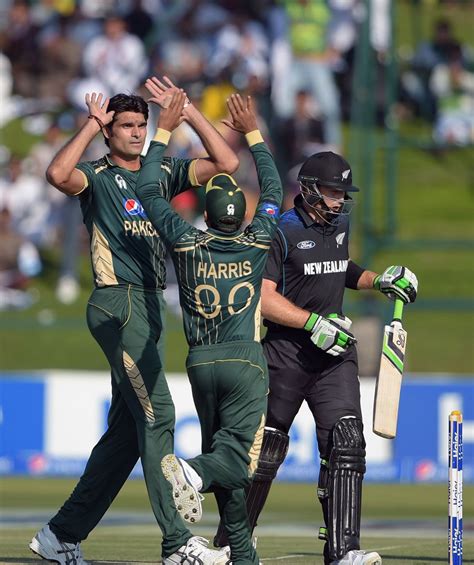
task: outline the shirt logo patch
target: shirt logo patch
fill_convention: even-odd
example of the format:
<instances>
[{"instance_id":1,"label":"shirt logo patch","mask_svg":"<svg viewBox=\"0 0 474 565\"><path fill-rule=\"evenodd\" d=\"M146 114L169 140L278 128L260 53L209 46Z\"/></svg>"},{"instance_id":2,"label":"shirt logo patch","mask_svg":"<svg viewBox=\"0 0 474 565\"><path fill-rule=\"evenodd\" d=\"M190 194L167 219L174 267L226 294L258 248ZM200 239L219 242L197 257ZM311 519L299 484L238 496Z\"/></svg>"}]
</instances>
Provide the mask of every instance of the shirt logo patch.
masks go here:
<instances>
[{"instance_id":1,"label":"shirt logo patch","mask_svg":"<svg viewBox=\"0 0 474 565\"><path fill-rule=\"evenodd\" d=\"M127 185L125 180L120 174L116 174L115 177L115 181L119 188L126 190L127 189Z\"/></svg>"},{"instance_id":2,"label":"shirt logo patch","mask_svg":"<svg viewBox=\"0 0 474 565\"><path fill-rule=\"evenodd\" d=\"M305 241L301 241L297 244L297 248L303 250L311 249L315 247L315 242L311 240L303 240Z\"/></svg>"},{"instance_id":3,"label":"shirt logo patch","mask_svg":"<svg viewBox=\"0 0 474 565\"><path fill-rule=\"evenodd\" d=\"M142 206L138 200L132 199L124 199L123 202L125 214L131 216L140 216L144 218L147 217Z\"/></svg>"},{"instance_id":4,"label":"shirt logo patch","mask_svg":"<svg viewBox=\"0 0 474 565\"><path fill-rule=\"evenodd\" d=\"M277 218L279 214L279 208L276 204L269 202L265 202L260 206L259 210L262 211L268 215L273 216Z\"/></svg>"},{"instance_id":5,"label":"shirt logo patch","mask_svg":"<svg viewBox=\"0 0 474 565\"><path fill-rule=\"evenodd\" d=\"M346 232L341 232L343 233L338 234L335 239L336 239L337 247L341 246L343 243L343 242L345 235Z\"/></svg>"}]
</instances>

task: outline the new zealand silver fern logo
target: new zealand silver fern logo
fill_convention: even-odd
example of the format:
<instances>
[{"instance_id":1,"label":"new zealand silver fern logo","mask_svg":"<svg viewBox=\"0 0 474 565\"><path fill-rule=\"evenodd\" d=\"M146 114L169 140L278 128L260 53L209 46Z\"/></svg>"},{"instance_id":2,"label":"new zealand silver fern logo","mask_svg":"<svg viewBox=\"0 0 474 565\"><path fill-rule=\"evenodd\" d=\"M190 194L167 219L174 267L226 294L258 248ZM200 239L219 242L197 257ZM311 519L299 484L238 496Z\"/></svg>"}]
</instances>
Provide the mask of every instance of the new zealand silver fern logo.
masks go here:
<instances>
[{"instance_id":1,"label":"new zealand silver fern logo","mask_svg":"<svg viewBox=\"0 0 474 565\"><path fill-rule=\"evenodd\" d=\"M336 239L337 247L341 246L343 243L344 238L345 236L345 232L341 232L343 233L338 234L335 239Z\"/></svg>"}]
</instances>

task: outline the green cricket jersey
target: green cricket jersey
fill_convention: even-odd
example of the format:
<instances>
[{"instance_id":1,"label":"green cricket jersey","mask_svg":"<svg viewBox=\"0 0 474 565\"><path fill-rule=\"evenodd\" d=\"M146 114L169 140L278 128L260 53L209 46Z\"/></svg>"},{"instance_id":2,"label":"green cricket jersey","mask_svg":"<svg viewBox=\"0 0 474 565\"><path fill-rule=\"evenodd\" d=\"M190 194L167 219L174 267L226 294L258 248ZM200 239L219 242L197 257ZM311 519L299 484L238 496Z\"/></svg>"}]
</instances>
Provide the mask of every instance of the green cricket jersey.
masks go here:
<instances>
[{"instance_id":1,"label":"green cricket jersey","mask_svg":"<svg viewBox=\"0 0 474 565\"><path fill-rule=\"evenodd\" d=\"M161 289L165 287L164 247L160 237L147 216L135 192L139 171L130 171L115 165L107 155L96 161L80 163L76 166L86 177L86 186L79 196L84 221L91 239L91 255L96 287L122 284L130 284L152 289ZM160 192L167 200L190 187L189 172L191 160L163 157L159 174L159 184ZM159 189L155 182L155 190Z\"/></svg>"},{"instance_id":2,"label":"green cricket jersey","mask_svg":"<svg viewBox=\"0 0 474 565\"><path fill-rule=\"evenodd\" d=\"M207 345L232 341L260 341L260 297L262 276L268 252L277 224L278 214L282 199L282 185L272 156L265 143L257 143L250 148L256 164L261 190L261 194L253 221L244 231L228 234L212 229L202 232L183 220L157 191L157 178L166 145L153 141L143 164L137 189L137 193L153 225L158 230L165 244L171 250L179 285L185 335L190 346Z\"/></svg>"}]
</instances>

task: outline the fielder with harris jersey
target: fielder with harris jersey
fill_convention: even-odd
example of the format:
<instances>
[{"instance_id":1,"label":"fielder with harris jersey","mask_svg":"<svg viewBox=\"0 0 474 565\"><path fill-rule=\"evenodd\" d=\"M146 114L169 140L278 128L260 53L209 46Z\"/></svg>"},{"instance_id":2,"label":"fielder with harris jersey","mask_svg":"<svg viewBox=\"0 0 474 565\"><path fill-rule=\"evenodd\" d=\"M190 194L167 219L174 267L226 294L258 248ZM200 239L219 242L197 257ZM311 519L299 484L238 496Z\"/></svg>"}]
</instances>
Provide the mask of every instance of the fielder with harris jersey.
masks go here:
<instances>
[{"instance_id":1,"label":"fielder with harris jersey","mask_svg":"<svg viewBox=\"0 0 474 565\"><path fill-rule=\"evenodd\" d=\"M87 320L90 331L104 352L111 366L112 394L107 430L92 451L83 475L70 497L58 512L32 540L29 548L42 557L62 564L79 565L85 562L79 545L97 524L112 502L140 457L152 508L163 535L162 546L163 563L213 563L218 553L207 548L206 540L192 535L176 511L169 484L164 478L160 468L162 458L173 451L174 407L164 375L159 349L165 311L163 292L165 284L164 251L162 242L143 209L136 194L136 184L142 164L141 152L145 143L148 106L139 96L119 94L109 100L93 93L85 96L90 119L54 158L47 171L47 180L62 192L79 198L85 223L91 239L91 255L95 286L87 306ZM234 172L239 162L221 136L189 102L182 116L196 131L209 155L207 159L191 160L164 157L159 177L160 190L167 200L190 187L199 185L221 171ZM111 151L97 162L78 163L88 145L100 131ZM167 103L166 92L177 89L170 82L157 102ZM150 79L147 86L158 80Z\"/></svg>"},{"instance_id":2,"label":"fielder with harris jersey","mask_svg":"<svg viewBox=\"0 0 474 565\"><path fill-rule=\"evenodd\" d=\"M224 122L230 127L245 134L256 165L261 192L255 215L251 224L241 231L246 207L245 196L232 177L221 172L207 182L205 218L208 226L207 231L201 231L188 224L170 207L157 180L170 132L177 126L185 94L176 94L167 110L161 112L157 134L143 165L136 191L148 216L171 253L179 283L185 333L190 348L186 365L201 426L202 438L202 454L186 461L169 454L162 461L163 472L172 485L177 507L184 519L193 522L201 518L200 492L214 492L229 540L232 564L259 564L258 557L251 541L251 530L246 513L244 489L249 483L257 464L265 422L268 385L267 367L260 342L260 294L263 271L276 225L282 198L282 187L273 158L261 136L250 97L244 102L240 95L232 95L228 101L231 119Z\"/></svg>"},{"instance_id":3,"label":"fielder with harris jersey","mask_svg":"<svg viewBox=\"0 0 474 565\"><path fill-rule=\"evenodd\" d=\"M414 302L418 284L415 275L403 266L390 267L381 275L363 269L350 259L348 215L353 204L349 194L360 190L352 184L352 169L343 157L332 152L321 152L311 156L302 165L298 178L301 193L296 197L293 208L282 215L269 255L262 285L262 313L268 330L263 342L269 368L270 388L267 422L258 467L247 495L247 505L250 522L255 526L275 476L287 453L289 442L288 431L303 402L307 402L315 420L321 464L317 493L321 503L325 522L319 537L325 541L324 556L326 564L354 565L381 564L379 553L360 551L360 530L362 482L366 467L364 438L361 412L356 341L350 332L351 320L342 313L344 289L378 289L391 299L398 297L407 302ZM225 544L225 540L218 534L215 545Z\"/></svg>"}]
</instances>

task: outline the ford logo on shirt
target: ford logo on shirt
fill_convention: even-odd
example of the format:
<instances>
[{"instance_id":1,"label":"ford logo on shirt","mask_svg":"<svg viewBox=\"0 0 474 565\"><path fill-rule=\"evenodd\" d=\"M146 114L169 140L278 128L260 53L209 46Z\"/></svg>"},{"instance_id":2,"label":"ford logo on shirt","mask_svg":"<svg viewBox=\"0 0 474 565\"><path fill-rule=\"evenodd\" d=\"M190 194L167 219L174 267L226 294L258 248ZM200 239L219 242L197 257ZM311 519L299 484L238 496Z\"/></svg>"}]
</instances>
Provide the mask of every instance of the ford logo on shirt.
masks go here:
<instances>
[{"instance_id":1,"label":"ford logo on shirt","mask_svg":"<svg viewBox=\"0 0 474 565\"><path fill-rule=\"evenodd\" d=\"M303 240L305 241L301 241L297 244L297 248L303 250L305 250L310 249L315 247L315 242L311 240Z\"/></svg>"}]
</instances>

